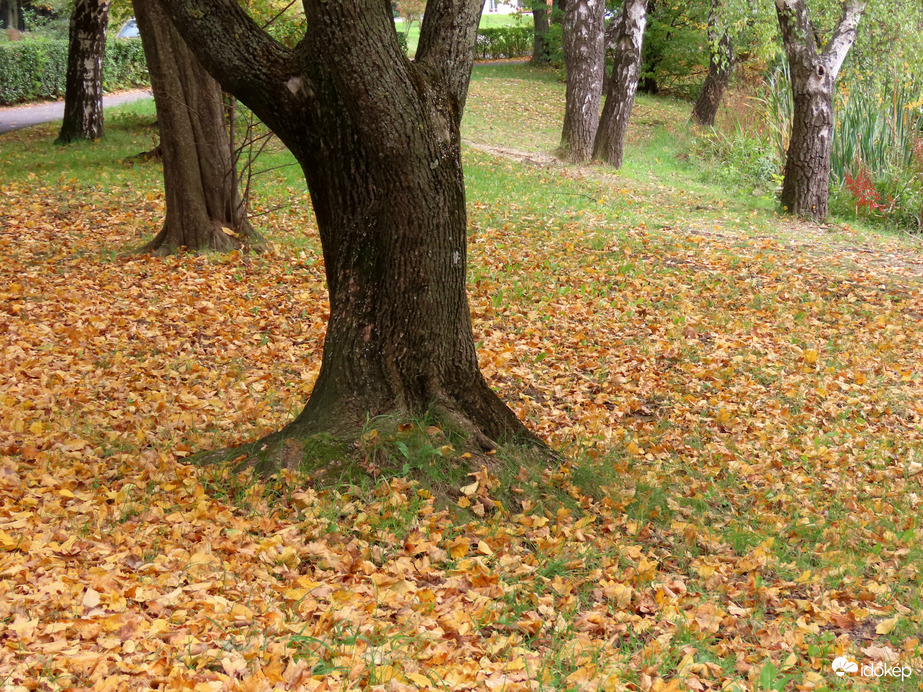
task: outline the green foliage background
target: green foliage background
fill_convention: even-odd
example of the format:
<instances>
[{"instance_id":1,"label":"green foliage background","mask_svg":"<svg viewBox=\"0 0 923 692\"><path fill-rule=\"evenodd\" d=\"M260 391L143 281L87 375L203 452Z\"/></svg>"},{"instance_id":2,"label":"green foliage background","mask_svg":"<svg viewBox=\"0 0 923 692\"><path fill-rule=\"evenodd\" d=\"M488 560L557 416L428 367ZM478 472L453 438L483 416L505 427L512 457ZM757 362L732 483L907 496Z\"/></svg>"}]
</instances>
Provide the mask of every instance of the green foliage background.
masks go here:
<instances>
[{"instance_id":1,"label":"green foliage background","mask_svg":"<svg viewBox=\"0 0 923 692\"><path fill-rule=\"evenodd\" d=\"M669 4L657 3L649 14L642 50L642 69L639 89L646 93L656 93L662 90L684 97L696 97L707 69L709 57L706 33L708 7L703 3Z\"/></svg>"}]
</instances>

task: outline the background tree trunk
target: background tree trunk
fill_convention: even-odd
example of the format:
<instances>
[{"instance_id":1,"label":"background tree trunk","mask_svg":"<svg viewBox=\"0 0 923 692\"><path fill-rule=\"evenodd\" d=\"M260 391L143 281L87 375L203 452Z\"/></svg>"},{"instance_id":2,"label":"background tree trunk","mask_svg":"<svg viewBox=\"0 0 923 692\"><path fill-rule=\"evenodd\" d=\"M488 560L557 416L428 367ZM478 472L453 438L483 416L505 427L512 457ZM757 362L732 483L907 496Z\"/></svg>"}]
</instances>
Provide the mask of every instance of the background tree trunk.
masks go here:
<instances>
[{"instance_id":1,"label":"background tree trunk","mask_svg":"<svg viewBox=\"0 0 923 692\"><path fill-rule=\"evenodd\" d=\"M646 20L647 0L625 0L618 22L617 37L612 75L608 81L606 98L594 144L594 157L618 168L623 163L624 142L637 88L641 62L641 51Z\"/></svg>"},{"instance_id":2,"label":"background tree trunk","mask_svg":"<svg viewBox=\"0 0 923 692\"><path fill-rule=\"evenodd\" d=\"M604 20L605 0L572 0L565 14L563 29L563 46L567 78L565 112L560 148L562 157L565 161L579 163L589 160L593 152L593 144L599 122L605 51Z\"/></svg>"},{"instance_id":3,"label":"background tree trunk","mask_svg":"<svg viewBox=\"0 0 923 692\"><path fill-rule=\"evenodd\" d=\"M657 78L657 70L664 59L664 41L658 42L644 39L642 43L642 51L640 72L637 90L644 94L655 95L661 91ZM645 30L649 37L651 31L658 22L658 6L656 0L648 0L646 24ZM673 33L666 31L665 42L669 44Z\"/></svg>"},{"instance_id":4,"label":"background tree trunk","mask_svg":"<svg viewBox=\"0 0 923 692\"><path fill-rule=\"evenodd\" d=\"M708 19L708 37L710 52L709 70L701 91L692 111L691 119L694 124L706 127L713 127L720 106L730 81L735 64L735 56L730 35L726 30L719 30L717 23L718 21L719 0L713 0Z\"/></svg>"},{"instance_id":5,"label":"background tree trunk","mask_svg":"<svg viewBox=\"0 0 923 692\"><path fill-rule=\"evenodd\" d=\"M789 212L802 217L821 220L827 216L828 208L830 165L834 121L833 96L835 82L846 56L856 38L856 29L866 4L859 0L844 0L843 14L826 48L820 53L816 42L814 28L808 16L805 0L775 0L784 45L791 69L794 109L791 138L787 155L781 198L782 205Z\"/></svg>"},{"instance_id":6,"label":"background tree trunk","mask_svg":"<svg viewBox=\"0 0 923 692\"><path fill-rule=\"evenodd\" d=\"M0 0L0 28L5 29L10 29L22 31L24 28L21 0Z\"/></svg>"},{"instance_id":7,"label":"background tree trunk","mask_svg":"<svg viewBox=\"0 0 923 692\"><path fill-rule=\"evenodd\" d=\"M165 14L158 0L136 0L134 4L154 96L160 133L166 203L166 219L159 234L139 251L169 254L183 248L193 251L210 249L224 251L238 248L247 243L259 244L261 239L252 228L243 212L238 193L236 168L220 85L210 76L192 54Z\"/></svg>"},{"instance_id":8,"label":"background tree trunk","mask_svg":"<svg viewBox=\"0 0 923 692\"><path fill-rule=\"evenodd\" d=\"M550 57L548 51L546 44L546 38L550 27L549 20L549 12L547 0L533 0L531 5L532 9L534 25L534 32L533 51L531 60L531 64L536 65L543 65L548 63Z\"/></svg>"},{"instance_id":9,"label":"background tree trunk","mask_svg":"<svg viewBox=\"0 0 923 692\"><path fill-rule=\"evenodd\" d=\"M416 59L412 63L401 52L387 6L379 0L305 0L306 36L295 51L273 42L248 19L235 0L210 0L205 15L181 0L162 0L187 41L213 75L273 129L303 166L319 228L330 298L330 313L320 374L303 412L281 431L247 447L245 453L259 457L262 469L286 462L285 440L329 432L345 437L357 435L369 417L392 413L416 416L432 412L449 428L464 430L480 447L492 447L497 439L530 434L490 388L479 371L465 287L467 226L459 131L473 60L473 51L482 0L430 0L424 16Z\"/></svg>"},{"instance_id":10,"label":"background tree trunk","mask_svg":"<svg viewBox=\"0 0 923 692\"><path fill-rule=\"evenodd\" d=\"M102 78L110 0L76 0L70 21L69 36L68 65L66 75L65 107L62 126L56 142L63 144L82 139L95 140L103 136L103 107L102 103L103 89Z\"/></svg>"}]
</instances>

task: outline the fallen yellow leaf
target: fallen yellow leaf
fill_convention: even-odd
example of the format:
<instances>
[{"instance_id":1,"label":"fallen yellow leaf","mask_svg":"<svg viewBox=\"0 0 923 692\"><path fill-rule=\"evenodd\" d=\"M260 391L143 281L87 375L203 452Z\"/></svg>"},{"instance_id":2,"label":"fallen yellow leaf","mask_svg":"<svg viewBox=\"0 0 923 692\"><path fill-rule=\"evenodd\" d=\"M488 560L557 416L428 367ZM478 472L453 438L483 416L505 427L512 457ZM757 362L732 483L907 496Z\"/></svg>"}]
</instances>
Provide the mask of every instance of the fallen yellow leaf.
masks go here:
<instances>
[{"instance_id":1,"label":"fallen yellow leaf","mask_svg":"<svg viewBox=\"0 0 923 692\"><path fill-rule=\"evenodd\" d=\"M899 616L887 619L886 619L878 623L875 630L877 634L881 635L885 635L890 633L894 628L899 620Z\"/></svg>"}]
</instances>

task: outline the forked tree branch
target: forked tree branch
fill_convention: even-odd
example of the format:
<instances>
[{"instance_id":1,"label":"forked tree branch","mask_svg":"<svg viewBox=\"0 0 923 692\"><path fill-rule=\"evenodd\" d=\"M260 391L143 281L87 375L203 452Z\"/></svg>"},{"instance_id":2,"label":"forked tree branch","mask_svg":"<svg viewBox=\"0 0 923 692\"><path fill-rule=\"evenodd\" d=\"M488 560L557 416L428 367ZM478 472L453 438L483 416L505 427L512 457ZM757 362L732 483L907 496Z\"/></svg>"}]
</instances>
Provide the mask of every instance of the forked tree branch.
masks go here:
<instances>
[{"instance_id":1,"label":"forked tree branch","mask_svg":"<svg viewBox=\"0 0 923 692\"><path fill-rule=\"evenodd\" d=\"M775 0L776 8L784 46L790 62L798 62L808 66L816 60L818 53L814 37L814 30L809 18L805 0Z\"/></svg>"},{"instance_id":2,"label":"forked tree branch","mask_svg":"<svg viewBox=\"0 0 923 692\"><path fill-rule=\"evenodd\" d=\"M849 51L856 38L858 24L863 14L866 4L865 0L842 0L843 13L827 45L820 54L815 39L813 26L808 15L806 0L775 0L776 7L786 52L790 61L797 61L808 67L814 66L819 60L832 79L836 78Z\"/></svg>"},{"instance_id":3,"label":"forked tree branch","mask_svg":"<svg viewBox=\"0 0 923 692\"><path fill-rule=\"evenodd\" d=\"M210 74L229 92L252 109L264 121L271 122L273 113L283 109L305 95L293 88L288 82L294 74L294 53L277 42L256 24L236 0L160 0L184 41Z\"/></svg>"},{"instance_id":4,"label":"forked tree branch","mask_svg":"<svg viewBox=\"0 0 923 692\"><path fill-rule=\"evenodd\" d=\"M833 77L837 76L847 55L857 36L857 28L867 3L863 0L847 0L843 5L843 14L837 26L831 39L823 52L823 56Z\"/></svg>"},{"instance_id":5,"label":"forked tree branch","mask_svg":"<svg viewBox=\"0 0 923 692\"><path fill-rule=\"evenodd\" d=\"M438 73L455 101L458 121L460 121L467 95L469 81L474 60L474 48L484 0L429 0L424 15L416 57L416 62Z\"/></svg>"}]
</instances>

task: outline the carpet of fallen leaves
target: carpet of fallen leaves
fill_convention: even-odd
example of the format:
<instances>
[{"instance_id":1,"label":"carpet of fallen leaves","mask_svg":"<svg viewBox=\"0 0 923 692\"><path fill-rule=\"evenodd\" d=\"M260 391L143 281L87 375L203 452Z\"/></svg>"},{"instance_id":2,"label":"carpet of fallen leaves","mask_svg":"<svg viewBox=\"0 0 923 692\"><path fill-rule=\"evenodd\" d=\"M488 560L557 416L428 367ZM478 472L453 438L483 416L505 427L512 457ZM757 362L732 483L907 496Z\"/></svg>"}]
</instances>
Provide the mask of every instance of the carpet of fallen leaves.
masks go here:
<instances>
[{"instance_id":1,"label":"carpet of fallen leaves","mask_svg":"<svg viewBox=\"0 0 923 692\"><path fill-rule=\"evenodd\" d=\"M706 221L673 188L636 186L572 169L531 167L471 152L471 175L524 176L533 187L590 183L608 197L590 211L471 199L471 303L484 372L502 395L545 439L583 460L548 470L542 482L572 495L580 511L533 506L461 525L406 479L320 492L288 480L273 497L254 484L245 509L222 501L207 477L181 461L195 450L246 441L294 416L317 375L326 314L323 272L312 219L302 210L271 214L274 254L157 258L119 255L152 232L163 212L161 195L113 183L106 188L0 184L0 690L338 690L357 689L618 690L923 689L923 602L920 591L923 400L922 254L911 245L775 221L757 222L731 211ZM902 678L833 674L831 663L836 656L911 672ZM490 496L494 481L483 471L464 490L464 502ZM576 477L595 465L608 487L587 495ZM689 209L689 223L656 227L666 205ZM620 225L618 210L629 206L648 223Z\"/></svg>"}]
</instances>

